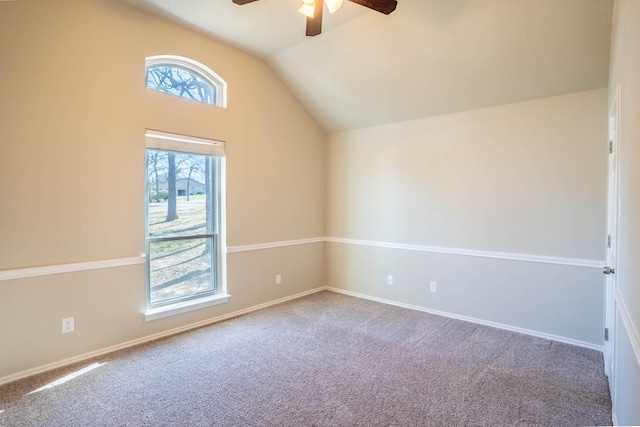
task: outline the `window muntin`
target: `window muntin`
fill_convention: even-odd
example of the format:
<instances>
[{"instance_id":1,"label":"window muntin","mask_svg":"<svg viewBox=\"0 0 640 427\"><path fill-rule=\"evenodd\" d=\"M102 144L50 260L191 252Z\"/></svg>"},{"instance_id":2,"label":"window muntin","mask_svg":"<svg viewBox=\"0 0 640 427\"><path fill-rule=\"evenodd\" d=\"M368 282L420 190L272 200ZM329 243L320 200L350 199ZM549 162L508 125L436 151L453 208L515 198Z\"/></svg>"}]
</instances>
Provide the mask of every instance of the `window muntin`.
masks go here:
<instances>
[{"instance_id":1,"label":"window muntin","mask_svg":"<svg viewBox=\"0 0 640 427\"><path fill-rule=\"evenodd\" d=\"M182 151L170 151L147 147L146 154L147 161L146 227L147 285L147 307L154 307L217 293L220 289L221 265L220 216L221 157ZM184 188L184 196L179 196L181 184Z\"/></svg>"}]
</instances>

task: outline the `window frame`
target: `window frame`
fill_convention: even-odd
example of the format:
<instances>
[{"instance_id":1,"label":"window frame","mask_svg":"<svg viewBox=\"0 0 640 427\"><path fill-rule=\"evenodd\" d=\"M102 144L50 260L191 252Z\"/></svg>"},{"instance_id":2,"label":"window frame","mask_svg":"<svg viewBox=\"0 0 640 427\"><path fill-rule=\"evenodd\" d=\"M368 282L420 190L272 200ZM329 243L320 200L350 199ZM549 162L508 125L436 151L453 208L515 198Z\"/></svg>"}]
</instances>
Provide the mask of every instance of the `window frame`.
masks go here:
<instances>
[{"instance_id":1,"label":"window frame","mask_svg":"<svg viewBox=\"0 0 640 427\"><path fill-rule=\"evenodd\" d=\"M214 102L210 104L205 102L206 105L210 105L227 108L227 85L225 80L207 66L197 61L184 57L173 55L158 55L145 58L145 89L146 87L146 78L149 68L160 66L165 66L181 68L196 74L216 88L215 93ZM174 96L179 96L162 91L158 91L154 91L167 94ZM184 97L179 97L185 99L191 99Z\"/></svg>"}]
</instances>

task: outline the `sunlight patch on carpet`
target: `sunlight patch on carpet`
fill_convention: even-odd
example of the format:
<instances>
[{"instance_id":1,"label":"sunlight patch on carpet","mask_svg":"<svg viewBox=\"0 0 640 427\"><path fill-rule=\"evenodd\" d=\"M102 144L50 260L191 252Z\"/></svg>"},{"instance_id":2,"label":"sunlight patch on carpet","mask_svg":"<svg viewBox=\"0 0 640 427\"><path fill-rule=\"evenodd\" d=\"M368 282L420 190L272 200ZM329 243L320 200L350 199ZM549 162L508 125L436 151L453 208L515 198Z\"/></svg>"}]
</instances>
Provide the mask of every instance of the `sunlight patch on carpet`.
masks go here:
<instances>
[{"instance_id":1,"label":"sunlight patch on carpet","mask_svg":"<svg viewBox=\"0 0 640 427\"><path fill-rule=\"evenodd\" d=\"M37 389L30 392L26 395L29 395L52 388L67 382L79 376L84 374L107 363L105 362L101 363L95 363L72 373L50 383Z\"/></svg>"}]
</instances>

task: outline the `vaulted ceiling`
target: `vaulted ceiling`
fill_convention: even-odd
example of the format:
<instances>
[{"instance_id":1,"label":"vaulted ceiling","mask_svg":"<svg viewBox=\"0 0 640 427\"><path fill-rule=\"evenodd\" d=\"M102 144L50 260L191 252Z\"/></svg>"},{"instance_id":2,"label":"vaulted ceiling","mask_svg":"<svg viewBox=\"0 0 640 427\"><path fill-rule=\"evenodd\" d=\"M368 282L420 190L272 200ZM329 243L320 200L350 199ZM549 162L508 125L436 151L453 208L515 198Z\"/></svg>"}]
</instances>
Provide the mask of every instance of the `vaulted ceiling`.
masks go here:
<instances>
[{"instance_id":1,"label":"vaulted ceiling","mask_svg":"<svg viewBox=\"0 0 640 427\"><path fill-rule=\"evenodd\" d=\"M325 13L322 35L305 37L305 17L297 12L299 0L260 0L240 7L228 0L124 0L130 3L241 49L264 59L283 80L326 132L331 133L604 87L608 84L609 53L613 0L398 0L397 10L387 16L346 1L341 9L334 14Z\"/></svg>"}]
</instances>

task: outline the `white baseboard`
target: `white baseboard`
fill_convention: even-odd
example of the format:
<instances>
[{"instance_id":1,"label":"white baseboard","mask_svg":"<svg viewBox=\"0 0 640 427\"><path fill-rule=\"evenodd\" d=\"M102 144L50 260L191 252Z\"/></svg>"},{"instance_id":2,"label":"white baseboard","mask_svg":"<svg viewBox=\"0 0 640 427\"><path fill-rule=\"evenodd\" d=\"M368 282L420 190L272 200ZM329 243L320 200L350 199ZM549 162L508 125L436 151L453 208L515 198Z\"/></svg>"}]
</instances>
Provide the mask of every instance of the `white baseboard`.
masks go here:
<instances>
[{"instance_id":1,"label":"white baseboard","mask_svg":"<svg viewBox=\"0 0 640 427\"><path fill-rule=\"evenodd\" d=\"M368 300L410 309L464 321L519 333L559 342L587 348L603 352L603 346L598 345L565 337L553 335L537 331L517 327L505 324L485 320L457 314L435 310L371 296L341 289L332 287L325 288L330 291Z\"/></svg>"},{"instance_id":2,"label":"white baseboard","mask_svg":"<svg viewBox=\"0 0 640 427\"><path fill-rule=\"evenodd\" d=\"M193 329L208 325L232 318L288 301L306 296L327 289L323 286L282 298L223 315L201 321L129 341L82 354L47 364L6 376L0 378L0 385L19 380L31 376L79 362L116 351L173 335Z\"/></svg>"}]
</instances>

